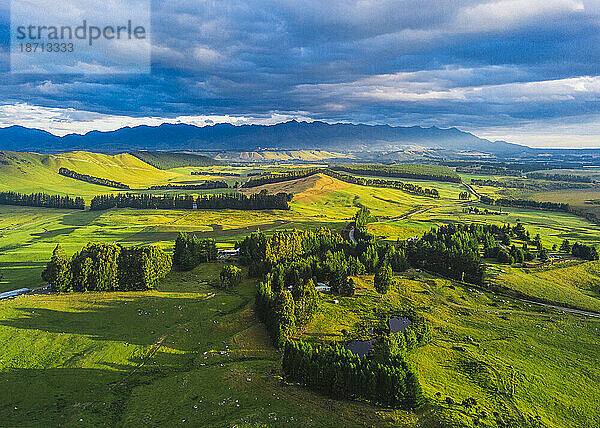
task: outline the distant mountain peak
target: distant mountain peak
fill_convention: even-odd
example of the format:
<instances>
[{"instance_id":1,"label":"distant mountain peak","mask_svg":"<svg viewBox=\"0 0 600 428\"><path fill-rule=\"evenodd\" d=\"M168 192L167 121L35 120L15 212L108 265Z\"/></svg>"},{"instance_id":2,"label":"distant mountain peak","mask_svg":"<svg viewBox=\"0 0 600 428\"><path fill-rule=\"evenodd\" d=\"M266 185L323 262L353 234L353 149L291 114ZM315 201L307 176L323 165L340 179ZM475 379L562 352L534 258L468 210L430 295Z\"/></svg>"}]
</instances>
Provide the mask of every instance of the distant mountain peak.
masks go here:
<instances>
[{"instance_id":1,"label":"distant mountain peak","mask_svg":"<svg viewBox=\"0 0 600 428\"><path fill-rule=\"evenodd\" d=\"M253 151L258 149L305 150L315 149L341 151L379 150L384 147L418 146L451 151L473 151L496 154L501 153L520 152L529 148L504 142L491 142L453 127L444 129L436 127L373 125L345 123L328 123L321 121L306 122L293 119L276 125L260 125L248 124L237 126L227 123L214 124L201 127L192 124L174 123L163 123L157 126L143 125L124 127L114 131L91 131L83 135L74 134L58 137L46 131L14 125L0 130L0 150L56 152L72 150L84 150L106 152L141 150Z\"/></svg>"}]
</instances>

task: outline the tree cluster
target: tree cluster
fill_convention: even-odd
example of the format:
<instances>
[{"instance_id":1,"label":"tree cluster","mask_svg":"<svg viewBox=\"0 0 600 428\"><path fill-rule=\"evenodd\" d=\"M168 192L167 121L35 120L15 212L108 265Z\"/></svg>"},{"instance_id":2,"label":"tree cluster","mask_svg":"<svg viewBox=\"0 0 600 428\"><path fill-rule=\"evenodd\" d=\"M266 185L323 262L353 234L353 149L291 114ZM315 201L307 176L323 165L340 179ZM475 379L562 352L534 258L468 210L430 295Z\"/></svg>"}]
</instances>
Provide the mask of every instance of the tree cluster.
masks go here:
<instances>
[{"instance_id":1,"label":"tree cluster","mask_svg":"<svg viewBox=\"0 0 600 428\"><path fill-rule=\"evenodd\" d=\"M86 182L93 184L109 187L120 189L130 189L130 187L120 182L79 173L76 172L63 167L59 168L59 174L67 177Z\"/></svg>"},{"instance_id":2,"label":"tree cluster","mask_svg":"<svg viewBox=\"0 0 600 428\"><path fill-rule=\"evenodd\" d=\"M114 244L94 243L89 243L79 252L69 258L61 247L57 245L50 260L42 274L42 279L51 285L53 290L60 292L113 291L147 290L153 288L155 284L171 270L172 263L170 256L157 246L135 247L123 247Z\"/></svg>"},{"instance_id":3,"label":"tree cluster","mask_svg":"<svg viewBox=\"0 0 600 428\"><path fill-rule=\"evenodd\" d=\"M369 272L373 273L382 268L391 271L405 270L408 266L404 252L400 245L374 241L360 242L357 246L344 240L341 235L326 229L315 231L298 231L278 232L268 237L257 231L235 245L240 251L240 261L249 267L250 275L264 277L257 294L256 305L260 317L267 326L274 343L278 345L297 328L310 320L316 304L316 296L315 283L320 282L328 282L333 292L346 296L354 296L355 284L351 277ZM391 272L388 276L391 282Z\"/></svg>"},{"instance_id":4,"label":"tree cluster","mask_svg":"<svg viewBox=\"0 0 600 428\"><path fill-rule=\"evenodd\" d=\"M529 233L519 221L514 227L507 223L502 226L492 225L487 225L483 226L485 233L480 241L483 246L484 257L491 258L495 258L500 264L508 264L521 263L532 260L536 257L530 250L528 244L532 243L537 247L538 255L543 257L543 246L539 234L532 240ZM510 242L514 238L524 241L522 248L517 247Z\"/></svg>"},{"instance_id":5,"label":"tree cluster","mask_svg":"<svg viewBox=\"0 0 600 428\"><path fill-rule=\"evenodd\" d=\"M24 194L9 191L7 192L0 192L0 204L5 205L30 206L35 207L55 208L66 209L85 209L85 204L83 198L77 197L74 199L68 196L50 195L44 193Z\"/></svg>"},{"instance_id":6,"label":"tree cluster","mask_svg":"<svg viewBox=\"0 0 600 428\"><path fill-rule=\"evenodd\" d=\"M406 243L405 252L410 264L416 267L429 270L454 279L479 285L483 285L485 268L479 255L479 239L483 240L486 233L483 226L474 224L469 226L460 224L450 224L433 229L426 233L418 240L410 240Z\"/></svg>"},{"instance_id":7,"label":"tree cluster","mask_svg":"<svg viewBox=\"0 0 600 428\"><path fill-rule=\"evenodd\" d=\"M227 265L223 267L220 273L220 287L224 289L232 289L236 287L241 282L242 278L242 272L240 268L234 265Z\"/></svg>"},{"instance_id":8,"label":"tree cluster","mask_svg":"<svg viewBox=\"0 0 600 428\"><path fill-rule=\"evenodd\" d=\"M183 232L178 234L175 244L173 259L173 264L182 270L187 271L191 270L200 264L216 260L218 253L215 241L211 239L200 240L196 235Z\"/></svg>"},{"instance_id":9,"label":"tree cluster","mask_svg":"<svg viewBox=\"0 0 600 428\"><path fill-rule=\"evenodd\" d=\"M484 251L484 256L488 258L495 258L499 263L504 264L524 263L526 256L524 250L513 245L508 249L497 245L494 246L485 248ZM527 249L527 258L532 261L533 255Z\"/></svg>"},{"instance_id":10,"label":"tree cluster","mask_svg":"<svg viewBox=\"0 0 600 428\"><path fill-rule=\"evenodd\" d=\"M282 364L284 379L289 382L300 383L325 395L338 398L359 399L377 405L396 408L413 409L420 407L425 400L416 374L401 357L392 357L383 363L368 359L361 359L350 352L338 346L320 346L300 341L286 341L284 349Z\"/></svg>"},{"instance_id":11,"label":"tree cluster","mask_svg":"<svg viewBox=\"0 0 600 428\"><path fill-rule=\"evenodd\" d=\"M477 179L471 179L471 185L485 186L501 188L510 188L534 190L541 191L563 189L576 189L589 187L590 183L574 182L554 182L550 183L543 181L528 179L516 179L505 180Z\"/></svg>"},{"instance_id":12,"label":"tree cluster","mask_svg":"<svg viewBox=\"0 0 600 428\"><path fill-rule=\"evenodd\" d=\"M418 317L403 332L399 331L395 333L385 334L381 334L376 338L372 348L367 357L381 363L385 363L390 359L396 357L404 357L409 352L430 342L432 338L432 332L431 325L422 317Z\"/></svg>"},{"instance_id":13,"label":"tree cluster","mask_svg":"<svg viewBox=\"0 0 600 428\"><path fill-rule=\"evenodd\" d=\"M228 184L224 181L207 180L200 184L193 184L181 185L175 184L159 185L150 187L150 190L207 190L229 188Z\"/></svg>"},{"instance_id":14,"label":"tree cluster","mask_svg":"<svg viewBox=\"0 0 600 428\"><path fill-rule=\"evenodd\" d=\"M582 258L580 259L594 261L599 260L599 256L596 247L591 245L587 245L576 242L571 247L571 254L575 257Z\"/></svg>"},{"instance_id":15,"label":"tree cluster","mask_svg":"<svg viewBox=\"0 0 600 428\"><path fill-rule=\"evenodd\" d=\"M375 274L374 279L374 287L377 292L381 295L387 294L390 289L392 285L392 281L393 273L391 267L388 265L384 265L379 268Z\"/></svg>"}]
</instances>

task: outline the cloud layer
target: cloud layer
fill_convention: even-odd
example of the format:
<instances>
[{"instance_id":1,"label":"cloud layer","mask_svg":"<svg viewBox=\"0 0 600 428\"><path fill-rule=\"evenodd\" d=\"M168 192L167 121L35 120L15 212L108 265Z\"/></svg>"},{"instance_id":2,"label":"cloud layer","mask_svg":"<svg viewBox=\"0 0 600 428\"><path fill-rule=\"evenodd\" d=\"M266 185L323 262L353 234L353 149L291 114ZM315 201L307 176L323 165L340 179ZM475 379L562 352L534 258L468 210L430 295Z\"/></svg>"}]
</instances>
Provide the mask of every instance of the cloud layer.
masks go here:
<instances>
[{"instance_id":1,"label":"cloud layer","mask_svg":"<svg viewBox=\"0 0 600 428\"><path fill-rule=\"evenodd\" d=\"M152 1L152 75L13 75L7 72L7 36L8 10L0 5L0 58L4 61L0 83L0 124L35 124L58 133L138 123L159 123L164 120L204 124L204 120L243 123L303 118L401 125L456 126L492 138L504 138L533 145L600 146L600 135L595 124L600 111L600 0L375 0L233 1Z\"/></svg>"}]
</instances>

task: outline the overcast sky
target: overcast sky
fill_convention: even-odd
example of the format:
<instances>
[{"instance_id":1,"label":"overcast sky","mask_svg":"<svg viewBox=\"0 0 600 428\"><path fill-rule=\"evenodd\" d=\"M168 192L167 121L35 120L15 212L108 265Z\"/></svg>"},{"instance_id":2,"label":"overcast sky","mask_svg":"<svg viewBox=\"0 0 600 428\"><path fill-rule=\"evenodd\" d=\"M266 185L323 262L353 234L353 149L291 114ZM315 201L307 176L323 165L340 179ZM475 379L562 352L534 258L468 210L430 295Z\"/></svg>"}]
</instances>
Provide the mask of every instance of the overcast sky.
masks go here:
<instances>
[{"instance_id":1,"label":"overcast sky","mask_svg":"<svg viewBox=\"0 0 600 428\"><path fill-rule=\"evenodd\" d=\"M6 4L0 5L0 40L2 64L0 71L0 127L15 124L45 129L58 134L114 129L126 125L184 122L202 125L218 122L269 124L294 119L450 127L454 126L493 140L498 139L540 147L600 147L600 0L362 0L242 1L152 0L152 73L120 75L13 74L9 72L10 13Z\"/></svg>"}]
</instances>

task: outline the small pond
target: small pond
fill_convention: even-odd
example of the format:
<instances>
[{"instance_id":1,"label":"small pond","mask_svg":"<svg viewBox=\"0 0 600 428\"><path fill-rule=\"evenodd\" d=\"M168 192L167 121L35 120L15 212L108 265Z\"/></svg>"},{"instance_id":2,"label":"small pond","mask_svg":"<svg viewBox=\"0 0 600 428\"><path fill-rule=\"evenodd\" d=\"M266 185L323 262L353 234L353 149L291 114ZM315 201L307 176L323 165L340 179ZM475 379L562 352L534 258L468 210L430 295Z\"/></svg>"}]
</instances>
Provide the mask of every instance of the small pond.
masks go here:
<instances>
[{"instance_id":1,"label":"small pond","mask_svg":"<svg viewBox=\"0 0 600 428\"><path fill-rule=\"evenodd\" d=\"M369 353L373 346L376 339L371 339L369 340L356 340L349 343L345 346L345 348L361 358ZM409 318L405 317L400 317L396 316L391 318L388 322L390 333L404 332L412 322ZM372 334L372 329L370 331Z\"/></svg>"},{"instance_id":2,"label":"small pond","mask_svg":"<svg viewBox=\"0 0 600 428\"><path fill-rule=\"evenodd\" d=\"M395 316L397 317L392 317L388 322L390 333L405 332L405 331L412 322L409 318L405 317L401 317Z\"/></svg>"}]
</instances>

